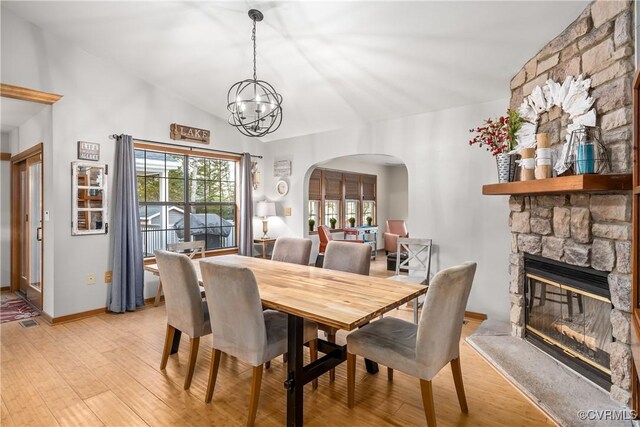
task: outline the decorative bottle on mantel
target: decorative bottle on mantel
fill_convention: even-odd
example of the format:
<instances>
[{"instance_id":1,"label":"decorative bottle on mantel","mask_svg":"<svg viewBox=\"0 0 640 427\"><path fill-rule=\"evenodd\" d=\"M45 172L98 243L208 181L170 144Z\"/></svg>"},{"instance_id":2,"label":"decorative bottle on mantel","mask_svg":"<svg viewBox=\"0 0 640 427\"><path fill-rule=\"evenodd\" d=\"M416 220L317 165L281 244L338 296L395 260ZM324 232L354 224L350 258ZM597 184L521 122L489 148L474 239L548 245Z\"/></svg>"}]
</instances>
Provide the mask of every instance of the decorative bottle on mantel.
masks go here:
<instances>
[{"instance_id":1,"label":"decorative bottle on mantel","mask_svg":"<svg viewBox=\"0 0 640 427\"><path fill-rule=\"evenodd\" d=\"M520 180L523 181L535 180L535 148L524 148L520 151L521 159L519 160L521 169Z\"/></svg>"},{"instance_id":2,"label":"decorative bottle on mantel","mask_svg":"<svg viewBox=\"0 0 640 427\"><path fill-rule=\"evenodd\" d=\"M551 155L550 141L548 133L541 133L536 135L537 146L536 153L535 179L544 179L552 177L553 169Z\"/></svg>"}]
</instances>

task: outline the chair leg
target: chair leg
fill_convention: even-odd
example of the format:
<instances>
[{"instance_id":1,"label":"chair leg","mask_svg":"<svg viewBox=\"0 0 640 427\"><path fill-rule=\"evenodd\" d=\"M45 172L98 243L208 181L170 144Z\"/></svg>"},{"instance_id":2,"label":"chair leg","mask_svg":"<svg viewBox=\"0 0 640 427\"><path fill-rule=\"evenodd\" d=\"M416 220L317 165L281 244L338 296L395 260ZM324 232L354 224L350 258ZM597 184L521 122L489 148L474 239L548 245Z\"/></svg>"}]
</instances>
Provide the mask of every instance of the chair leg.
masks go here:
<instances>
[{"instance_id":1,"label":"chair leg","mask_svg":"<svg viewBox=\"0 0 640 427\"><path fill-rule=\"evenodd\" d=\"M157 307L159 305L162 293L162 283L160 279L159 281L155 298L154 302L154 306Z\"/></svg>"},{"instance_id":2,"label":"chair leg","mask_svg":"<svg viewBox=\"0 0 640 427\"><path fill-rule=\"evenodd\" d=\"M175 328L167 323L167 326L164 346L161 360L160 369L163 370L167 367L166 366L171 348L175 332Z\"/></svg>"},{"instance_id":3,"label":"chair leg","mask_svg":"<svg viewBox=\"0 0 640 427\"><path fill-rule=\"evenodd\" d=\"M414 324L418 324L418 310L419 302L417 297L414 301L413 312Z\"/></svg>"},{"instance_id":4,"label":"chair leg","mask_svg":"<svg viewBox=\"0 0 640 427\"><path fill-rule=\"evenodd\" d=\"M264 363L264 367L266 370L270 369L271 363L272 362L268 361Z\"/></svg>"},{"instance_id":5,"label":"chair leg","mask_svg":"<svg viewBox=\"0 0 640 427\"><path fill-rule=\"evenodd\" d=\"M331 343L335 343L336 341L336 335L334 330L331 330L333 331L327 333L327 341ZM335 369L331 369L329 372L329 376L330 382L331 383L335 381Z\"/></svg>"},{"instance_id":6,"label":"chair leg","mask_svg":"<svg viewBox=\"0 0 640 427\"><path fill-rule=\"evenodd\" d=\"M318 356L318 343L317 339L314 339L309 342L310 357L310 361L313 362L317 360ZM318 379L316 378L312 380L312 389L315 389L314 390L318 388Z\"/></svg>"},{"instance_id":7,"label":"chair leg","mask_svg":"<svg viewBox=\"0 0 640 427\"><path fill-rule=\"evenodd\" d=\"M460 359L456 358L450 362L456 389L461 410L464 413L468 413L468 408L464 388L462 374L461 370Z\"/></svg>"},{"instance_id":8,"label":"chair leg","mask_svg":"<svg viewBox=\"0 0 640 427\"><path fill-rule=\"evenodd\" d=\"M348 407L353 409L355 398L355 381L356 359L356 354L347 353L347 375L348 397Z\"/></svg>"},{"instance_id":9,"label":"chair leg","mask_svg":"<svg viewBox=\"0 0 640 427\"><path fill-rule=\"evenodd\" d=\"M254 425L259 401L259 399L263 369L263 365L258 365L260 366L253 367L253 374L250 399L249 412L247 424L250 427Z\"/></svg>"},{"instance_id":10,"label":"chair leg","mask_svg":"<svg viewBox=\"0 0 640 427\"><path fill-rule=\"evenodd\" d=\"M190 387L197 358L199 348L199 344L200 338L198 337L192 337L190 343L190 352L189 357L188 368L184 384L184 388L186 391Z\"/></svg>"},{"instance_id":11,"label":"chair leg","mask_svg":"<svg viewBox=\"0 0 640 427\"><path fill-rule=\"evenodd\" d=\"M434 402L433 397L432 382L430 381L420 379L420 381L423 404L424 409L428 427L436 427L436 420Z\"/></svg>"},{"instance_id":12,"label":"chair leg","mask_svg":"<svg viewBox=\"0 0 640 427\"><path fill-rule=\"evenodd\" d=\"M387 366L387 371L388 381L393 381L393 369L388 367Z\"/></svg>"},{"instance_id":13,"label":"chair leg","mask_svg":"<svg viewBox=\"0 0 640 427\"><path fill-rule=\"evenodd\" d=\"M212 349L210 366L209 373L209 378L205 398L205 402L207 403L211 402L216 383L218 370L219 368L221 356L221 351L216 349Z\"/></svg>"},{"instance_id":14,"label":"chair leg","mask_svg":"<svg viewBox=\"0 0 640 427\"><path fill-rule=\"evenodd\" d=\"M288 363L288 353L285 353L282 355L283 359L283 363L286 363L284 364Z\"/></svg>"}]
</instances>

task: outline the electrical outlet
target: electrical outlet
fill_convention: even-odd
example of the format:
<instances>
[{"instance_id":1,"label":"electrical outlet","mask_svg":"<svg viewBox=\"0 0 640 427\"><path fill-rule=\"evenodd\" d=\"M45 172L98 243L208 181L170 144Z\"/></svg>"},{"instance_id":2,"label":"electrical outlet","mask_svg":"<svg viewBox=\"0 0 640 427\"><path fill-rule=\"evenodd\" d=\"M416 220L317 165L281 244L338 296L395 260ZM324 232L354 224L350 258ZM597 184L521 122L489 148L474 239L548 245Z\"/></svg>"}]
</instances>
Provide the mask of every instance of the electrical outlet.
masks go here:
<instances>
[{"instance_id":1,"label":"electrical outlet","mask_svg":"<svg viewBox=\"0 0 640 427\"><path fill-rule=\"evenodd\" d=\"M86 281L88 285L92 285L96 283L96 275L95 273L91 273L87 275Z\"/></svg>"},{"instance_id":2,"label":"electrical outlet","mask_svg":"<svg viewBox=\"0 0 640 427\"><path fill-rule=\"evenodd\" d=\"M104 283L112 283L112 271L106 271L104 275Z\"/></svg>"}]
</instances>

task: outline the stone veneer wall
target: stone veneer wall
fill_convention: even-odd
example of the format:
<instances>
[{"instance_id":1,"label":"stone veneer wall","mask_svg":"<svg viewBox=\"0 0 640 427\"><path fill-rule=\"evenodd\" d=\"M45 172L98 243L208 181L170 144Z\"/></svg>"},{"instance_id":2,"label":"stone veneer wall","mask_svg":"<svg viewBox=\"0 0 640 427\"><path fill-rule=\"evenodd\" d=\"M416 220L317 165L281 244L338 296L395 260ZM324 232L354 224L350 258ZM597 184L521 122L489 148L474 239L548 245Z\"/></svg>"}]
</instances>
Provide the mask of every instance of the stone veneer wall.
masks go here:
<instances>
[{"instance_id":1,"label":"stone veneer wall","mask_svg":"<svg viewBox=\"0 0 640 427\"><path fill-rule=\"evenodd\" d=\"M531 253L571 264L609 272L609 282L613 307L611 318L614 341L609 347L612 376L611 399L624 404L629 404L631 384L630 322L631 300L631 192L616 192L605 194L568 194L564 195L511 197L509 202L512 239L512 253L510 261L511 284L510 282L512 333L517 336L524 337L524 253ZM568 76L582 74L592 79L592 89L599 125L612 161L612 173L629 173L631 169L632 126L632 81L635 68L634 55L634 32L632 3L628 1L599 1L590 4L572 24L531 59L511 81L511 108L517 108L525 97L538 85L542 86L549 78L562 82ZM550 132L553 149L559 151L565 139L568 118L557 106L549 112L541 115L538 132Z\"/></svg>"},{"instance_id":2,"label":"stone veneer wall","mask_svg":"<svg viewBox=\"0 0 640 427\"><path fill-rule=\"evenodd\" d=\"M633 10L631 2L601 0L593 3L562 33L548 44L511 79L511 97L510 108L518 108L526 95L530 94L536 86L543 86L549 78L562 83L566 77L582 74L591 79L591 94L594 98L598 124L602 128L603 140L609 151L612 163L612 173L631 172L632 104L632 86L635 68ZM557 106L540 116L538 131L549 133L553 148L558 154L565 139L568 116Z\"/></svg>"}]
</instances>

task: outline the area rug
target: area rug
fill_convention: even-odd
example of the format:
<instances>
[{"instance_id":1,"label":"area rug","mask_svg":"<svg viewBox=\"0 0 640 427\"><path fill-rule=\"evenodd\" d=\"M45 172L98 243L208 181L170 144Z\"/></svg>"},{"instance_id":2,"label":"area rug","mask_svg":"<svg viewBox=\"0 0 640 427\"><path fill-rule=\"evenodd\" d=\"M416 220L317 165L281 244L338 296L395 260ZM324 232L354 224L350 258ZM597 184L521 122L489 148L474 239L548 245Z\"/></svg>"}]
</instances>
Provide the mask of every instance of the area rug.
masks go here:
<instances>
[{"instance_id":1,"label":"area rug","mask_svg":"<svg viewBox=\"0 0 640 427\"><path fill-rule=\"evenodd\" d=\"M25 319L38 316L39 312L31 306L24 300L20 298L14 298L12 299L6 299L0 303L0 324L13 321Z\"/></svg>"},{"instance_id":2,"label":"area rug","mask_svg":"<svg viewBox=\"0 0 640 427\"><path fill-rule=\"evenodd\" d=\"M609 394L526 341L510 335L510 324L505 322L487 321L477 329L477 333L466 338L467 343L472 347L490 364L561 426L573 427L592 426L632 426L627 409L610 400Z\"/></svg>"}]
</instances>

